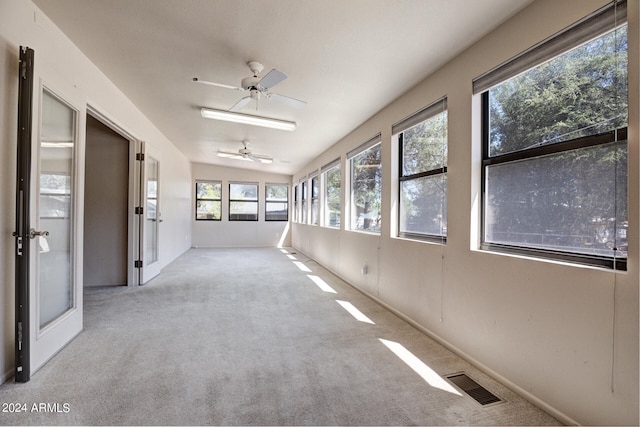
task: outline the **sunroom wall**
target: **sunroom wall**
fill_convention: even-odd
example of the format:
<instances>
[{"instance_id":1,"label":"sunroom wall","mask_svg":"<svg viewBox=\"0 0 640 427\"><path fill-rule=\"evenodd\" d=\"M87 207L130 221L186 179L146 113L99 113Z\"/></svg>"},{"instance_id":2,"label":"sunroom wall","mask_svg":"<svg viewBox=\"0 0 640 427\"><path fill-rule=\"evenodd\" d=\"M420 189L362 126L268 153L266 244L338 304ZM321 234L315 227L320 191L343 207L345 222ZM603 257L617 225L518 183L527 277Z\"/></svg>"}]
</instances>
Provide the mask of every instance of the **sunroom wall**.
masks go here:
<instances>
[{"instance_id":1,"label":"sunroom wall","mask_svg":"<svg viewBox=\"0 0 640 427\"><path fill-rule=\"evenodd\" d=\"M473 94L471 80L609 3L601 0L537 0L354 130L293 176L294 181L340 156L343 178L349 175L346 153L381 132L383 165L382 228L380 235L345 230L349 203L348 179L343 179L342 229L292 223L292 245L358 288L381 302L479 367L567 423L607 425L638 424L638 320L639 209L638 95L639 9L637 0L628 1L629 49L629 103L629 250L628 271L621 272L477 250L479 245L481 155L479 97ZM444 96L448 99L448 231L446 245L397 238L397 147L390 126ZM361 272L366 262L367 274Z\"/></svg>"}]
</instances>

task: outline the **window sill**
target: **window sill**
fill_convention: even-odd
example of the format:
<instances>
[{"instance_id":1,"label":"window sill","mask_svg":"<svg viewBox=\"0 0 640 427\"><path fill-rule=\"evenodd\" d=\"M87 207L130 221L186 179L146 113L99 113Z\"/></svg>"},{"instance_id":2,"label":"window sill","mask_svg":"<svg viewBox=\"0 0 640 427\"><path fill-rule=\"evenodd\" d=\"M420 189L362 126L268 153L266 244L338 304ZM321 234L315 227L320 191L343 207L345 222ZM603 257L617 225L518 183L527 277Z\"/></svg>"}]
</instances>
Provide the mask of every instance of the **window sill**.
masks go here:
<instances>
[{"instance_id":1,"label":"window sill","mask_svg":"<svg viewBox=\"0 0 640 427\"><path fill-rule=\"evenodd\" d=\"M347 229L346 231L358 233L368 235L376 236L380 236L381 235L380 231L371 231L355 229Z\"/></svg>"},{"instance_id":2,"label":"window sill","mask_svg":"<svg viewBox=\"0 0 640 427\"><path fill-rule=\"evenodd\" d=\"M400 240L414 241L416 242L433 244L442 245L446 245L447 240L447 236L425 235L414 234L408 233L401 233L393 238Z\"/></svg>"},{"instance_id":3,"label":"window sill","mask_svg":"<svg viewBox=\"0 0 640 427\"><path fill-rule=\"evenodd\" d=\"M605 271L612 271L618 273L627 273L627 258L619 258L617 259L559 252L548 251L483 243L477 251L492 254L506 256L540 262L547 262L570 267L587 268Z\"/></svg>"}]
</instances>

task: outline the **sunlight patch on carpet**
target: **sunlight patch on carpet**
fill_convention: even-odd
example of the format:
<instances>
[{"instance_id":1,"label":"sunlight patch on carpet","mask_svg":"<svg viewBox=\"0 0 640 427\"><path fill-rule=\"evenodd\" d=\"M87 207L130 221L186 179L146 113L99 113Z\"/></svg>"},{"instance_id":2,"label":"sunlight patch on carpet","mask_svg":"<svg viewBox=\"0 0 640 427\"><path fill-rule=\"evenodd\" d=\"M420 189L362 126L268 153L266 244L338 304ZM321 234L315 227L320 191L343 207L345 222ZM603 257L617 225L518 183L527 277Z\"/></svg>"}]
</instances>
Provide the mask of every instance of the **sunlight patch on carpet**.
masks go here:
<instances>
[{"instance_id":1,"label":"sunlight patch on carpet","mask_svg":"<svg viewBox=\"0 0 640 427\"><path fill-rule=\"evenodd\" d=\"M461 396L463 395L432 369L399 343L379 338L379 340L405 363L426 381L431 386L456 395Z\"/></svg>"},{"instance_id":2,"label":"sunlight patch on carpet","mask_svg":"<svg viewBox=\"0 0 640 427\"><path fill-rule=\"evenodd\" d=\"M362 322L372 324L376 324L359 310L355 306L349 302L340 300L335 301L339 304L357 320Z\"/></svg>"}]
</instances>

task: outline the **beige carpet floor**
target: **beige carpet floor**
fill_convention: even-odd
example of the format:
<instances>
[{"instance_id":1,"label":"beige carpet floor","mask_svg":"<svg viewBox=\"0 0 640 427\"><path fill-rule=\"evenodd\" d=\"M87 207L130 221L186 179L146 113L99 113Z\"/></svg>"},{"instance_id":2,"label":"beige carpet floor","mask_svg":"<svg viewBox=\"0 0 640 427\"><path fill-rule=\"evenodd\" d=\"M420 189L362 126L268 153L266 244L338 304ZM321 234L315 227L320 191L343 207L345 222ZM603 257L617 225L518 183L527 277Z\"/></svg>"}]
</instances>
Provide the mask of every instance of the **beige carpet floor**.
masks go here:
<instances>
[{"instance_id":1,"label":"beige carpet floor","mask_svg":"<svg viewBox=\"0 0 640 427\"><path fill-rule=\"evenodd\" d=\"M25 384L8 382L0 386L0 403L24 403L28 410L21 413L0 413L0 424L13 425L559 425L558 421L495 381L304 256L290 249L261 248L253 249L192 249L172 263L156 278L140 288L113 287L87 290L85 297L85 330ZM504 400L484 407L445 380L444 375L463 371ZM56 412L32 412L34 403L58 404Z\"/></svg>"}]
</instances>

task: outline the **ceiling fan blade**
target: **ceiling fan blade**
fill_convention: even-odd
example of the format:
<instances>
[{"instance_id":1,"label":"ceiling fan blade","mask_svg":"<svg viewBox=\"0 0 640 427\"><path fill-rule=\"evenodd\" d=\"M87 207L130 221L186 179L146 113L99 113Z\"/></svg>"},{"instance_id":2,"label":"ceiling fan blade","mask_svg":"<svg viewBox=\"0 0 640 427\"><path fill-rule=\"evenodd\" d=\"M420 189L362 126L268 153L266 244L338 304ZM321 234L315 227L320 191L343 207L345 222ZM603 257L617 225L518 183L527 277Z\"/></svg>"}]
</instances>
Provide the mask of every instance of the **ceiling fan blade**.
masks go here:
<instances>
[{"instance_id":1,"label":"ceiling fan blade","mask_svg":"<svg viewBox=\"0 0 640 427\"><path fill-rule=\"evenodd\" d=\"M229 111L238 111L245 107L245 106L251 102L252 98L248 96L241 99L235 104L231 107Z\"/></svg>"},{"instance_id":2,"label":"ceiling fan blade","mask_svg":"<svg viewBox=\"0 0 640 427\"><path fill-rule=\"evenodd\" d=\"M273 69L263 77L258 83L259 86L264 89L268 89L276 85L288 77L286 74L276 69Z\"/></svg>"},{"instance_id":3,"label":"ceiling fan blade","mask_svg":"<svg viewBox=\"0 0 640 427\"><path fill-rule=\"evenodd\" d=\"M273 159L272 157L267 155L261 154L251 154L250 157L253 161L263 163L272 163Z\"/></svg>"},{"instance_id":4,"label":"ceiling fan blade","mask_svg":"<svg viewBox=\"0 0 640 427\"><path fill-rule=\"evenodd\" d=\"M247 149L246 146L238 151L229 150L225 149L218 149L217 154L220 157L248 161L259 163L268 164L273 162L273 158L271 156L263 154L253 154Z\"/></svg>"},{"instance_id":5,"label":"ceiling fan blade","mask_svg":"<svg viewBox=\"0 0 640 427\"><path fill-rule=\"evenodd\" d=\"M219 87L235 90L237 90L244 91L245 89L238 87L213 82L202 80L194 76L193 81L194 82L209 85Z\"/></svg>"},{"instance_id":6,"label":"ceiling fan blade","mask_svg":"<svg viewBox=\"0 0 640 427\"><path fill-rule=\"evenodd\" d=\"M281 104L296 108L301 108L305 106L306 102L299 100L286 96L274 93L267 94L268 99L272 100Z\"/></svg>"},{"instance_id":7,"label":"ceiling fan blade","mask_svg":"<svg viewBox=\"0 0 640 427\"><path fill-rule=\"evenodd\" d=\"M219 157L232 158L242 158L243 156L239 153L236 151L229 150L223 149L218 149L217 153Z\"/></svg>"}]
</instances>

